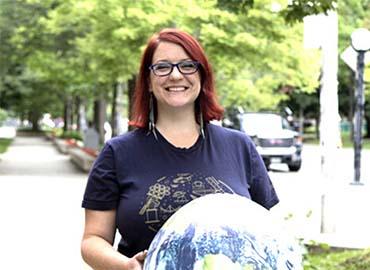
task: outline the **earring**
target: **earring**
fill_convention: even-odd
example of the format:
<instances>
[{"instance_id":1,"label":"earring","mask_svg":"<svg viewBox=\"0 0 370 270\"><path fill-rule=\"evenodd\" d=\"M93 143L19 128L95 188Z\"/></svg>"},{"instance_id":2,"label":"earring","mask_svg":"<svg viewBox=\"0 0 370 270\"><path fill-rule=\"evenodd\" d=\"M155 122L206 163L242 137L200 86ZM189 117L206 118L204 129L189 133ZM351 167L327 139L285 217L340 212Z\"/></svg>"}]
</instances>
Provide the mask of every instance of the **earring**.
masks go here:
<instances>
[{"instance_id":1,"label":"earring","mask_svg":"<svg viewBox=\"0 0 370 270\"><path fill-rule=\"evenodd\" d=\"M200 133L203 139L205 139L204 127L204 123L202 109L200 103L199 104L199 119L200 129Z\"/></svg>"},{"instance_id":2,"label":"earring","mask_svg":"<svg viewBox=\"0 0 370 270\"><path fill-rule=\"evenodd\" d=\"M154 100L153 94L154 93L150 92L149 107L149 113L148 134L152 132L156 140L158 140L155 128L154 109L154 103L153 98Z\"/></svg>"}]
</instances>

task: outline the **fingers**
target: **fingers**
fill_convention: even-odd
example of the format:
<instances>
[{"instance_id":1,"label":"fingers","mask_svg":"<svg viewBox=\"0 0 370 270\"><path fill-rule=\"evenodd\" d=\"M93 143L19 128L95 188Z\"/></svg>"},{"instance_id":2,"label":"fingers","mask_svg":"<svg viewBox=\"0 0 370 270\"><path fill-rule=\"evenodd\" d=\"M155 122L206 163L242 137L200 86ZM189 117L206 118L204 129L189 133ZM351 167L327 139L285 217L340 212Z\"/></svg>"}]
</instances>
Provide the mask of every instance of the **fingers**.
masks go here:
<instances>
[{"instance_id":1,"label":"fingers","mask_svg":"<svg viewBox=\"0 0 370 270\"><path fill-rule=\"evenodd\" d=\"M144 250L144 251L137 253L134 257L135 259L141 262L143 262L145 259L147 255L147 250Z\"/></svg>"}]
</instances>

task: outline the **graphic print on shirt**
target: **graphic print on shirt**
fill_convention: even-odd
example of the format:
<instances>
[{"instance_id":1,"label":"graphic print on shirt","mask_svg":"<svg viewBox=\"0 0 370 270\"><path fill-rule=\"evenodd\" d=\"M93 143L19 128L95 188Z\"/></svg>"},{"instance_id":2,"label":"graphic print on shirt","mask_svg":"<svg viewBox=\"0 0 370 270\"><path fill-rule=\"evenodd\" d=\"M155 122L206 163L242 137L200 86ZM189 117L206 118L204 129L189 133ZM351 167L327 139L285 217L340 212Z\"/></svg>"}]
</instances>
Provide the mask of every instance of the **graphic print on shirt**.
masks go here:
<instances>
[{"instance_id":1,"label":"graphic print on shirt","mask_svg":"<svg viewBox=\"0 0 370 270\"><path fill-rule=\"evenodd\" d=\"M165 176L157 179L153 185L149 187L149 190L147 191L145 201L141 204L143 205L139 213L140 215L144 216L145 222L150 230L157 232L168 218L181 207L192 200L207 194L218 193L235 193L232 189L223 182L212 176L205 176L188 173L180 173L173 176Z\"/></svg>"}]
</instances>

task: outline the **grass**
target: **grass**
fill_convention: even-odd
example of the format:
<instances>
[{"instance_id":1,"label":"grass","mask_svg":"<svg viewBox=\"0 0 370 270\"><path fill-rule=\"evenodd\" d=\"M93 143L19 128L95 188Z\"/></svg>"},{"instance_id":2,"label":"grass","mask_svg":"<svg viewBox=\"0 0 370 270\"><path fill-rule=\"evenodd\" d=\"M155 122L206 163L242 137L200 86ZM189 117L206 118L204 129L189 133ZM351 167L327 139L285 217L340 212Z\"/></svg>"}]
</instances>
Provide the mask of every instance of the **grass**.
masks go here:
<instances>
[{"instance_id":1,"label":"grass","mask_svg":"<svg viewBox=\"0 0 370 270\"><path fill-rule=\"evenodd\" d=\"M342 142L342 147L345 148L353 148L354 146L353 142L350 137L349 133L343 133L341 134ZM319 139L316 138L314 134L310 134L310 133L304 135L304 143L311 144L319 144ZM362 141L362 149L370 149L370 138L363 138Z\"/></svg>"},{"instance_id":2,"label":"grass","mask_svg":"<svg viewBox=\"0 0 370 270\"><path fill-rule=\"evenodd\" d=\"M11 144L12 140L13 139L6 139L0 138L0 153L2 153L6 152L7 149L10 144Z\"/></svg>"},{"instance_id":3,"label":"grass","mask_svg":"<svg viewBox=\"0 0 370 270\"><path fill-rule=\"evenodd\" d=\"M370 249L360 250L333 249L328 248L314 247L313 249L312 247L308 249L308 254L305 255L304 266L304 270L370 270Z\"/></svg>"}]
</instances>

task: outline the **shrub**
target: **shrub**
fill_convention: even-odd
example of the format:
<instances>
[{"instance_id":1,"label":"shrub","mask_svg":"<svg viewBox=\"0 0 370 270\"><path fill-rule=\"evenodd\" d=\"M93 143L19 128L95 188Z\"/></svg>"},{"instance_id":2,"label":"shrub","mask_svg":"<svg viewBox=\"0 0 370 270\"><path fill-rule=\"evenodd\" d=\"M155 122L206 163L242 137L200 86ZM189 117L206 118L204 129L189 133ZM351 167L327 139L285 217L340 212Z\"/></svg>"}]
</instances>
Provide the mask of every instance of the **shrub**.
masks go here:
<instances>
[{"instance_id":1,"label":"shrub","mask_svg":"<svg viewBox=\"0 0 370 270\"><path fill-rule=\"evenodd\" d=\"M73 139L81 141L83 140L83 137L79 131L68 130L70 131L66 131L61 134L60 138L69 139Z\"/></svg>"}]
</instances>

